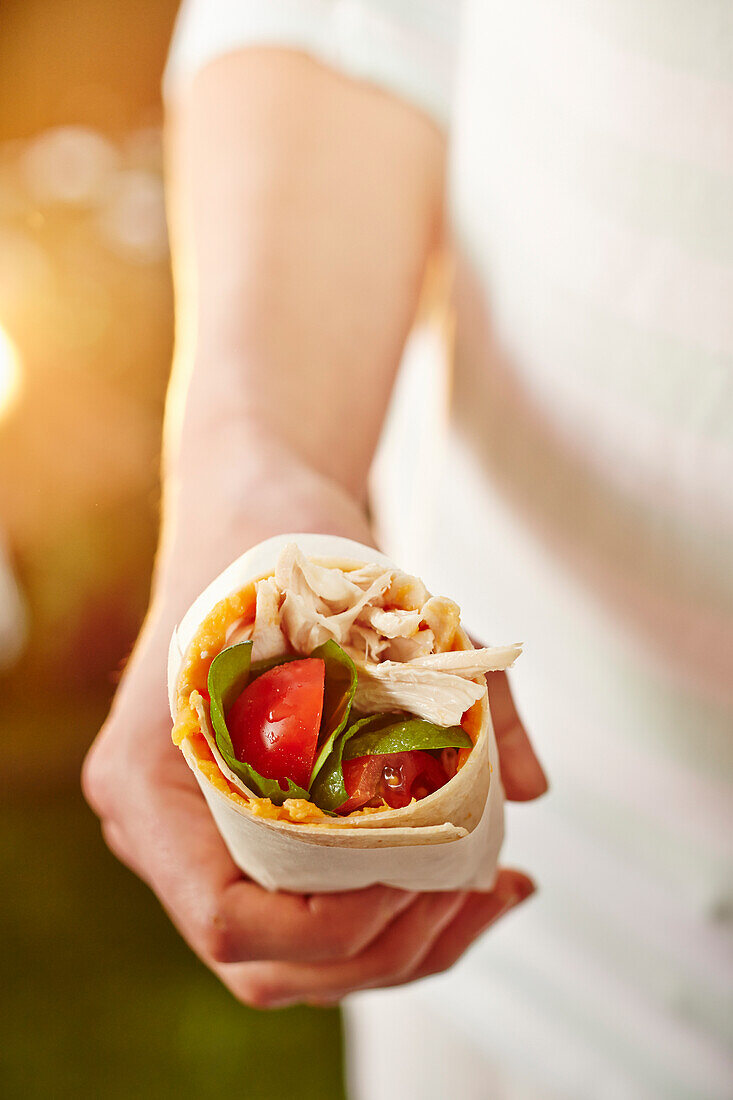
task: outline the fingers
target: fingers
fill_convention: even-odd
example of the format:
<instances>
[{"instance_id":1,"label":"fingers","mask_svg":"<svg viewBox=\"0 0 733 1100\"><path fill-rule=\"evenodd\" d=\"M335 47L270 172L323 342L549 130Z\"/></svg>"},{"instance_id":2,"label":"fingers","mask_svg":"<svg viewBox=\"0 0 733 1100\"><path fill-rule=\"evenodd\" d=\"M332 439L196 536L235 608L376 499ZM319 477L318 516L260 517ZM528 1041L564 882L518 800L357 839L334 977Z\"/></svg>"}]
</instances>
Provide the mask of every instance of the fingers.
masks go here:
<instances>
[{"instance_id":1,"label":"fingers","mask_svg":"<svg viewBox=\"0 0 733 1100\"><path fill-rule=\"evenodd\" d=\"M412 969L397 975L391 980L383 983L383 988L406 984L444 971L453 966L477 938L507 913L529 897L536 890L533 882L521 872L503 869L499 874L495 888L491 893L471 893L466 895L464 902L451 921L436 938L431 946ZM312 999L311 1003L323 1006L335 1004L351 991L345 990L340 997L324 997Z\"/></svg>"},{"instance_id":2,"label":"fingers","mask_svg":"<svg viewBox=\"0 0 733 1100\"><path fill-rule=\"evenodd\" d=\"M465 902L467 895L459 892L421 895L368 948L355 958L318 965L276 964L262 963L242 967L237 974L227 974L224 967L219 974L239 998L256 1007L279 1007L303 1001L323 1003L339 1000L349 992L397 983L417 967L445 928L450 924Z\"/></svg>"},{"instance_id":3,"label":"fingers","mask_svg":"<svg viewBox=\"0 0 733 1100\"><path fill-rule=\"evenodd\" d=\"M481 933L533 893L534 885L527 876L518 871L504 870L499 873L495 889L490 893L459 893L422 895L359 957L346 962L318 965L262 964L218 968L219 974L236 996L254 1007L271 1008L302 1002L323 1006L337 1003L350 993L370 988L396 986L443 971L451 967Z\"/></svg>"},{"instance_id":4,"label":"fingers","mask_svg":"<svg viewBox=\"0 0 733 1100\"><path fill-rule=\"evenodd\" d=\"M502 870L499 874L495 888L490 894L473 894L429 952L406 980L412 981L445 971L455 963L477 937L512 909L520 904L535 892L534 882L522 873L511 870Z\"/></svg>"},{"instance_id":5,"label":"fingers","mask_svg":"<svg viewBox=\"0 0 733 1100\"><path fill-rule=\"evenodd\" d=\"M537 798L548 790L548 783L541 765L536 755L516 709L506 672L489 672L487 678L490 706L500 759L502 782L508 799L515 801L524 801Z\"/></svg>"},{"instance_id":6,"label":"fingers","mask_svg":"<svg viewBox=\"0 0 733 1100\"><path fill-rule=\"evenodd\" d=\"M191 791L184 813L176 808L170 795L156 809L157 824L146 870L154 889L191 945L208 962L228 963L267 959L278 960L320 961L357 955L412 902L414 894L379 886L360 891L314 897L270 892L243 877L230 858L198 791Z\"/></svg>"},{"instance_id":7,"label":"fingers","mask_svg":"<svg viewBox=\"0 0 733 1100\"><path fill-rule=\"evenodd\" d=\"M308 896L280 893L272 894L253 883L242 880L229 886L221 896L215 920L216 930L211 931L204 953L217 962L237 962L249 960L276 960L308 963L351 958L368 948L387 926L414 902L416 894L378 886L346 893Z\"/></svg>"},{"instance_id":8,"label":"fingers","mask_svg":"<svg viewBox=\"0 0 733 1100\"><path fill-rule=\"evenodd\" d=\"M243 878L229 857L202 800L203 816L193 827L199 834L198 843L191 845L192 813L189 817L186 831L182 833L174 826L165 838L165 877L153 873L156 891L194 948L205 960L226 963L260 960L281 960L320 961L357 955L412 902L414 894L379 886L364 890L319 897L270 892Z\"/></svg>"},{"instance_id":9,"label":"fingers","mask_svg":"<svg viewBox=\"0 0 733 1100\"><path fill-rule=\"evenodd\" d=\"M352 892L314 896L269 892L243 877L229 855L205 803L182 757L171 743L171 762L153 777L128 780L124 799L114 799L114 810L103 819L104 835L112 850L153 888L181 933L204 961L224 963L269 960L312 962L348 958L360 953L413 902L416 894L380 886Z\"/></svg>"}]
</instances>

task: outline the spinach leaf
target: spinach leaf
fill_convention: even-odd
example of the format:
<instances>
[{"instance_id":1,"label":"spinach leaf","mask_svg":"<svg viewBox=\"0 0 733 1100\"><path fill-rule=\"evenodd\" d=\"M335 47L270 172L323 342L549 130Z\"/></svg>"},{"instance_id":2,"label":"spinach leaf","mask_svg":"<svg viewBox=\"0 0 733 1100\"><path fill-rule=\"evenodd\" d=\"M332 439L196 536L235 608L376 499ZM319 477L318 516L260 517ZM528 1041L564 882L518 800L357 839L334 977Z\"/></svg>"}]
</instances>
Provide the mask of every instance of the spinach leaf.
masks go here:
<instances>
[{"instance_id":1,"label":"spinach leaf","mask_svg":"<svg viewBox=\"0 0 733 1100\"><path fill-rule=\"evenodd\" d=\"M310 791L310 800L321 809L327 812L333 812L348 799L343 776L342 763L344 749L350 735L374 720L384 716L371 716L360 720L346 730L336 739L331 752L327 760L316 778L312 781Z\"/></svg>"},{"instance_id":2,"label":"spinach leaf","mask_svg":"<svg viewBox=\"0 0 733 1100\"><path fill-rule=\"evenodd\" d=\"M310 780L311 787L330 754L336 739L346 726L356 690L357 678L356 668L353 661L335 641L329 640L311 652L311 658L321 658L325 664L325 679L324 700L318 748Z\"/></svg>"},{"instance_id":3,"label":"spinach leaf","mask_svg":"<svg viewBox=\"0 0 733 1100\"><path fill-rule=\"evenodd\" d=\"M471 737L459 726L445 728L437 726L430 722L404 715L402 719L383 725L376 725L363 722L358 730L353 726L347 733L351 734L346 742L342 759L349 760L364 756L388 754L418 749L430 751L451 747L472 747Z\"/></svg>"},{"instance_id":4,"label":"spinach leaf","mask_svg":"<svg viewBox=\"0 0 733 1100\"><path fill-rule=\"evenodd\" d=\"M261 797L269 798L276 804L281 804L287 797L308 798L308 793L289 779L282 781L288 785L284 791L279 781L261 776L254 768L236 758L226 722L226 714L231 706L247 685L250 675L252 641L247 641L225 648L214 658L209 669L207 686L210 697L210 713L217 746L228 767L252 790Z\"/></svg>"},{"instance_id":5,"label":"spinach leaf","mask_svg":"<svg viewBox=\"0 0 733 1100\"><path fill-rule=\"evenodd\" d=\"M225 714L249 682L252 648L253 644L250 640L225 648L215 657L210 666L208 675L207 686L211 701L210 709L212 722L218 735L217 724L222 728L221 736L230 753L234 752L225 720Z\"/></svg>"},{"instance_id":6,"label":"spinach leaf","mask_svg":"<svg viewBox=\"0 0 733 1100\"><path fill-rule=\"evenodd\" d=\"M343 776L343 761L369 755L381 755L418 749L429 751L452 747L472 747L472 742L468 734L459 726L444 728L408 715L390 713L361 718L346 729L336 742L325 767L311 788L310 800L325 811L334 811L348 799Z\"/></svg>"}]
</instances>

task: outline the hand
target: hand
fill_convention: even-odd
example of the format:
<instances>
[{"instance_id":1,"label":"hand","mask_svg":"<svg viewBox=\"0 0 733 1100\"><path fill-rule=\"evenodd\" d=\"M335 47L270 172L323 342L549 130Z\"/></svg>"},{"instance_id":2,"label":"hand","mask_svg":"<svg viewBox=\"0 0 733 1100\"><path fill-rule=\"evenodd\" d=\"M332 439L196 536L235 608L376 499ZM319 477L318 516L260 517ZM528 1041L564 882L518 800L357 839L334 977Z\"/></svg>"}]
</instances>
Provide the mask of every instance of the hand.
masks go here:
<instances>
[{"instance_id":1,"label":"hand","mask_svg":"<svg viewBox=\"0 0 733 1100\"><path fill-rule=\"evenodd\" d=\"M534 883L521 871L502 869L491 893L456 891L448 893L409 893L378 887L349 894L310 897L310 904L332 897L336 905L334 916L341 920L348 919L343 903L352 898L362 912L387 898L395 905L392 921L379 919L379 931L355 953L347 951L315 963L296 953L286 960L251 962L230 966L213 965L225 984L243 1001L263 1007L280 1007L304 1001L316 1005L336 1004L353 991L399 985L448 970L484 931L534 892ZM505 673L489 673L487 680L505 790L509 799L521 802L537 798L547 790L547 781L516 710ZM273 908L283 894L272 897Z\"/></svg>"},{"instance_id":2,"label":"hand","mask_svg":"<svg viewBox=\"0 0 733 1100\"><path fill-rule=\"evenodd\" d=\"M171 629L185 607L180 606L180 589L186 589L184 605L205 581L247 545L276 531L277 517L261 518L255 531L250 520L232 523L230 508L228 523L212 528L227 532L225 546L218 540L215 555L188 542L180 559L174 547L159 573L151 612L105 725L84 763L83 784L87 799L101 818L104 835L109 847L153 889L186 941L241 1001L257 1007L273 1007L303 1001L328 1004L357 989L399 984L448 968L483 930L533 891L533 883L518 871L502 870L492 893L414 893L377 886L355 892L310 896L270 893L245 878L230 858L194 778L178 749L172 744L163 670ZM510 799L537 798L546 788L546 781L515 710L504 673L487 677L505 788ZM303 501L310 501L310 527L367 540L365 520L355 520L335 489L301 470L283 472L277 483L294 485L298 495L296 525L304 530ZM296 505L279 498L278 506L292 518ZM280 531L293 526L292 522L279 522ZM257 515L268 515L264 503Z\"/></svg>"}]
</instances>

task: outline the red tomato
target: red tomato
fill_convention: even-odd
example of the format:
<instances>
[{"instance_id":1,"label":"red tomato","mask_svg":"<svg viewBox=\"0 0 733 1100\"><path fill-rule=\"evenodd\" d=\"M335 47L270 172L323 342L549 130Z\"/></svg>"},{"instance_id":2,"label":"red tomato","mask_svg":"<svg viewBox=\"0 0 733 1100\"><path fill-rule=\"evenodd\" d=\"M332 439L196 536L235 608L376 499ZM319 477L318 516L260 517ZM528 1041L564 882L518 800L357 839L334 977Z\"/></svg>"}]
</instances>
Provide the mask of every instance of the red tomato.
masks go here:
<instances>
[{"instance_id":1,"label":"red tomato","mask_svg":"<svg viewBox=\"0 0 733 1100\"><path fill-rule=\"evenodd\" d=\"M392 808L398 808L408 805L413 797L419 799L433 792L446 783L448 778L440 763L426 751L413 750L391 754L366 756L343 762L344 783L350 798L337 809L340 814L348 813L373 801L382 799Z\"/></svg>"},{"instance_id":2,"label":"red tomato","mask_svg":"<svg viewBox=\"0 0 733 1100\"><path fill-rule=\"evenodd\" d=\"M236 758L249 764L264 777L281 781L288 778L307 790L315 757L324 699L325 664L319 658L308 658L277 666L264 673L247 686L231 707L226 718Z\"/></svg>"}]
</instances>

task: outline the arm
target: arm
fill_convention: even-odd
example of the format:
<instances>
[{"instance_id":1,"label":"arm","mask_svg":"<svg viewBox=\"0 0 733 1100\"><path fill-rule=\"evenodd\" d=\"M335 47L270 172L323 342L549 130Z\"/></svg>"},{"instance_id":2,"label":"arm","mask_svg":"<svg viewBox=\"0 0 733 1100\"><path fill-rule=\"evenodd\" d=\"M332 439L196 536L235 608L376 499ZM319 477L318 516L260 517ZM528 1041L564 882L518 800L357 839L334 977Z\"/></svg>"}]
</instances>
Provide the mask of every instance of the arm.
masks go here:
<instances>
[{"instance_id":1,"label":"arm","mask_svg":"<svg viewBox=\"0 0 733 1100\"><path fill-rule=\"evenodd\" d=\"M200 73L170 124L170 185L178 331L176 361L166 422L163 526L150 613L107 723L86 762L84 783L113 849L151 885L190 944L240 998L259 1005L337 998L354 988L400 982L447 966L487 924L530 891L530 881L517 872L503 872L493 894L415 895L380 887L354 894L310 898L268 894L242 877L224 848L193 778L172 743L163 678L170 629L197 591L246 546L283 530L317 530L371 540L363 507L366 475L440 215L444 151L441 135L422 114L386 94L351 82L297 54L274 50L252 50L220 59ZM523 798L538 793L543 780L502 682L496 683L504 701L508 753L502 767Z\"/></svg>"},{"instance_id":2,"label":"arm","mask_svg":"<svg viewBox=\"0 0 733 1100\"><path fill-rule=\"evenodd\" d=\"M167 420L163 575L169 575L193 499L220 523L222 513L237 506L249 529L238 531L237 550L285 526L296 530L296 520L364 537L365 480L402 348L413 317L427 255L433 246L441 210L444 145L440 132L425 116L391 96L348 80L295 52L255 49L222 58L202 71L169 121L169 190L178 329L176 363ZM233 555L228 547L194 579L175 576L176 600L185 604L181 583L191 594ZM292 513L281 495L293 489L292 497L308 505ZM196 533L189 521L187 546Z\"/></svg>"}]
</instances>

